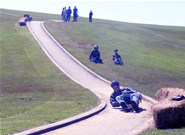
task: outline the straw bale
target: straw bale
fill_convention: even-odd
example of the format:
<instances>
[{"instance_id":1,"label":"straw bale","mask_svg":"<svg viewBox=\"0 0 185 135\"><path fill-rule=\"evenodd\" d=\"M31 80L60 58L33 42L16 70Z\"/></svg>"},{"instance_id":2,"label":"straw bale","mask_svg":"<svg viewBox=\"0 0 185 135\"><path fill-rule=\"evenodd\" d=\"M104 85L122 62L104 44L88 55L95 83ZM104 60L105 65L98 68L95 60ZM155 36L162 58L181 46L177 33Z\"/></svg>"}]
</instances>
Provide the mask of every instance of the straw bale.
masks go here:
<instances>
[{"instance_id":1,"label":"straw bale","mask_svg":"<svg viewBox=\"0 0 185 135\"><path fill-rule=\"evenodd\" d=\"M21 18L18 22L20 26L25 26L26 24L26 18Z\"/></svg>"},{"instance_id":2,"label":"straw bale","mask_svg":"<svg viewBox=\"0 0 185 135\"><path fill-rule=\"evenodd\" d=\"M157 128L162 129L171 128L175 128L184 127L185 125L185 99L184 99L180 101L174 101L170 100L175 96L180 95L185 95L185 90L176 88L162 88L164 89L160 89L157 93L157 98L159 101L158 103L153 105L152 107L153 111L153 116L156 127Z\"/></svg>"},{"instance_id":3,"label":"straw bale","mask_svg":"<svg viewBox=\"0 0 185 135\"><path fill-rule=\"evenodd\" d=\"M185 95L185 90L177 88L163 88L159 90L156 95L156 99L159 101L160 101L167 98L170 99L174 97L174 96L181 95Z\"/></svg>"}]
</instances>

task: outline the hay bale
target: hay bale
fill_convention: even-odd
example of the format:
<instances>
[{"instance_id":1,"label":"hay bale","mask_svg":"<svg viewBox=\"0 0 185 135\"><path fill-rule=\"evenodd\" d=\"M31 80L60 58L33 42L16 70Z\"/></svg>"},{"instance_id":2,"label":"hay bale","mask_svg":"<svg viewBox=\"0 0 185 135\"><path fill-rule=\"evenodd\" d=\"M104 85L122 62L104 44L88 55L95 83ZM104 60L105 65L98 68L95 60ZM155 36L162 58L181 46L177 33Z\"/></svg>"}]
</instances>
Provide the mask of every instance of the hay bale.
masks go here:
<instances>
[{"instance_id":1,"label":"hay bale","mask_svg":"<svg viewBox=\"0 0 185 135\"><path fill-rule=\"evenodd\" d=\"M171 128L175 128L184 127L185 125L185 99L184 99L180 101L174 101L170 100L175 96L180 95L185 95L185 90L181 89L174 88L176 89L170 88L162 88L164 89L160 89L157 93L157 98L159 101L158 103L152 106L153 112L153 116L156 128L162 129Z\"/></svg>"},{"instance_id":2,"label":"hay bale","mask_svg":"<svg viewBox=\"0 0 185 135\"><path fill-rule=\"evenodd\" d=\"M18 22L20 26L26 26L25 18L21 18Z\"/></svg>"},{"instance_id":3,"label":"hay bale","mask_svg":"<svg viewBox=\"0 0 185 135\"><path fill-rule=\"evenodd\" d=\"M26 17L22 18L21 18L18 22L20 26L26 26L26 22L28 21L28 18Z\"/></svg>"},{"instance_id":4,"label":"hay bale","mask_svg":"<svg viewBox=\"0 0 185 135\"><path fill-rule=\"evenodd\" d=\"M185 90L177 88L163 88L159 90L156 95L156 99L159 101L160 101L167 98L170 99L174 97L174 96L181 95L185 95Z\"/></svg>"}]
</instances>

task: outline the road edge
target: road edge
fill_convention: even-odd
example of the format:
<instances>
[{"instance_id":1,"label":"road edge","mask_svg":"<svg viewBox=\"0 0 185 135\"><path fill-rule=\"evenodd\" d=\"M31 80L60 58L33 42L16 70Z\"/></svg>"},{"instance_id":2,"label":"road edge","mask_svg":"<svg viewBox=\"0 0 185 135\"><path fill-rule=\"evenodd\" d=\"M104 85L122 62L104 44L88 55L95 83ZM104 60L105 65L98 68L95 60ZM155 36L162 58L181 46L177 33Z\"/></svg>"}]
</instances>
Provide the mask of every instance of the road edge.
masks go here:
<instances>
[{"instance_id":1,"label":"road edge","mask_svg":"<svg viewBox=\"0 0 185 135\"><path fill-rule=\"evenodd\" d=\"M41 126L27 130L22 132L16 133L13 135L36 135L44 133L60 128L70 125L88 118L93 116L99 113L105 109L107 105L107 103L105 100L101 100L101 102L98 106L94 108L89 111L83 113L66 119L50 124ZM51 39L67 54L75 61L86 70L93 75L100 79L106 83L110 84L111 82L100 76L85 66L78 60L73 56L64 48L60 45L46 29L44 26L44 21L41 21L41 25L44 30ZM29 22L27 22L27 26L29 30L35 39L41 47L42 49L45 53L56 66L71 79L77 83L79 84L78 81L75 80L69 75L61 68L59 66L52 58L47 52L38 39L36 38L29 25ZM145 95L143 95L143 98L149 102L153 104L157 102L153 99ZM95 94L97 93L92 92Z\"/></svg>"},{"instance_id":2,"label":"road edge","mask_svg":"<svg viewBox=\"0 0 185 135\"><path fill-rule=\"evenodd\" d=\"M16 135L36 135L44 133L60 128L73 124L86 119L91 117L99 113L105 109L107 105L107 102L104 100L100 99L101 102L100 103L98 106L88 111L66 119L62 120L59 121L54 123L41 126L27 130L17 133L13 134ZM35 39L41 47L42 49L54 64L65 74L71 79L77 83L80 84L69 75L63 69L59 67L57 63L55 63L53 59L51 57L47 52L38 39L36 38L29 25L29 22L27 22L27 26L29 30ZM58 44L54 38L49 34L43 25L44 22L42 22L42 27L44 30L54 42ZM76 59L65 50L64 49L64 48L59 47L62 49L71 57L76 61ZM84 68L86 69L85 66ZM82 65L81 63L80 65ZM94 94L96 94L95 92Z\"/></svg>"}]
</instances>

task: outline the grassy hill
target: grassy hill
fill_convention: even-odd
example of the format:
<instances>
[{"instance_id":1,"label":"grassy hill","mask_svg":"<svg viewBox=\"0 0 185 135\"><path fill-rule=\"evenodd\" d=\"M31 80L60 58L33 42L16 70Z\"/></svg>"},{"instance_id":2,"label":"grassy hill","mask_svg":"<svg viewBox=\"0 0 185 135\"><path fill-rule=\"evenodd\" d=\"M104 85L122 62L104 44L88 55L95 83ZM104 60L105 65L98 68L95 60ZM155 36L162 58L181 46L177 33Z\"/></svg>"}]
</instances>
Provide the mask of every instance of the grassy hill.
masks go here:
<instances>
[{"instance_id":1,"label":"grassy hill","mask_svg":"<svg viewBox=\"0 0 185 135\"><path fill-rule=\"evenodd\" d=\"M1 10L0 15L0 36L0 58L0 103L1 101L0 114L1 119L0 126L0 134L4 135L13 133L41 125L52 123L59 120L81 113L93 108L97 105L97 97L92 93L88 90L82 87L75 83L55 67L42 50L29 31L27 27L20 27L16 22L22 17L25 12L14 11L8 10ZM34 20L37 16L37 14L34 14Z\"/></svg>"},{"instance_id":2,"label":"grassy hill","mask_svg":"<svg viewBox=\"0 0 185 135\"><path fill-rule=\"evenodd\" d=\"M93 23L89 23L87 19L83 18L79 18L77 23L73 22L65 22L65 23L50 21L45 22L46 27L52 35L56 38L58 42L85 65L108 80L117 80L121 82L121 85L125 86L130 87L152 97L155 97L155 93L161 88L166 87L176 87L185 89L185 43L185 27L176 27L162 26L148 25L136 24L112 21L102 20L98 20L94 19ZM89 62L88 58L95 44L99 45L99 49L101 53L101 57L104 64L96 64ZM112 60L111 60L114 48L118 48L118 52L124 60L124 66L114 65Z\"/></svg>"},{"instance_id":3,"label":"grassy hill","mask_svg":"<svg viewBox=\"0 0 185 135\"><path fill-rule=\"evenodd\" d=\"M96 19L93 19L93 23L89 23L87 18L79 18L77 23L70 22L64 23L50 21L50 19L61 19L61 15L45 14L29 12L34 20L46 20L45 25L48 30L57 40L64 47L73 55L85 65L110 81L115 79L121 82L121 85L129 87L139 91L144 94L154 97L157 90L163 87L172 87L185 88L185 38L185 27L173 27L136 24ZM87 90L79 86L70 80L53 65L43 52L26 27L19 27L16 23L20 17L26 12L2 9L0 14L1 20L0 24L1 44L0 54L1 58L1 77L0 75L1 94L0 98L1 102L1 133L8 134L27 129L28 128L53 122L87 110L95 106L97 102L96 97ZM95 64L88 61L89 55L94 45L98 43L104 64ZM124 66L120 66L114 65L111 59L114 48L117 48L124 61ZM184 129L180 130L154 131L146 131L146 134L167 134L174 133L179 134L184 133ZM81 104L76 105L77 102Z\"/></svg>"},{"instance_id":4,"label":"grassy hill","mask_svg":"<svg viewBox=\"0 0 185 135\"><path fill-rule=\"evenodd\" d=\"M60 44L64 47L73 55L85 65L97 73L110 81L115 79L121 82L121 85L125 86L130 87L154 98L156 93L160 88L167 87L176 87L185 89L185 42L185 27L178 27L162 26L148 25L136 24L112 21L102 20L98 20L94 19L92 24L88 22L88 19L83 18L79 18L77 23L71 22L62 23L58 22L48 21L44 24L49 31ZM176 135L185 134L185 128L181 128L179 129L169 129L161 130L153 129L144 131L141 135L161 135L174 134ZM89 62L89 55L93 48L94 44L98 44L100 48L101 56L104 64L97 64ZM114 48L117 48L124 61L124 66L114 65L111 59L113 52Z\"/></svg>"}]
</instances>

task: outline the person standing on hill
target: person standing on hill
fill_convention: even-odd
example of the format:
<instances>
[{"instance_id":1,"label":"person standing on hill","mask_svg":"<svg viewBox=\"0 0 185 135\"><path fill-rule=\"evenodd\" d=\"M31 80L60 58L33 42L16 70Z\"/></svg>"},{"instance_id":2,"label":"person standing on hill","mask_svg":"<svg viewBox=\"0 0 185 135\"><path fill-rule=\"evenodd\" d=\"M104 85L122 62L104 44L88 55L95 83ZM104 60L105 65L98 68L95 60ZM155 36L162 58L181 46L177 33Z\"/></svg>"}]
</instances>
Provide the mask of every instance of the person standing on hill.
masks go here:
<instances>
[{"instance_id":1,"label":"person standing on hill","mask_svg":"<svg viewBox=\"0 0 185 135\"><path fill-rule=\"evenodd\" d=\"M63 18L64 8L63 8L61 13L62 19L63 21Z\"/></svg>"},{"instance_id":2,"label":"person standing on hill","mask_svg":"<svg viewBox=\"0 0 185 135\"><path fill-rule=\"evenodd\" d=\"M78 13L77 15L78 9L77 10L76 6L74 6L73 13L73 22L77 22L77 21Z\"/></svg>"},{"instance_id":3,"label":"person standing on hill","mask_svg":"<svg viewBox=\"0 0 185 135\"><path fill-rule=\"evenodd\" d=\"M92 18L93 14L92 9L89 14L89 22L92 22Z\"/></svg>"},{"instance_id":4,"label":"person standing on hill","mask_svg":"<svg viewBox=\"0 0 185 135\"><path fill-rule=\"evenodd\" d=\"M72 12L70 8L70 5L67 11L67 17L66 21L70 22L68 21L70 21L70 17Z\"/></svg>"},{"instance_id":5,"label":"person standing on hill","mask_svg":"<svg viewBox=\"0 0 185 135\"><path fill-rule=\"evenodd\" d=\"M62 11L62 15L61 13L62 17L62 20L65 21L66 19L66 7L64 7Z\"/></svg>"}]
</instances>

